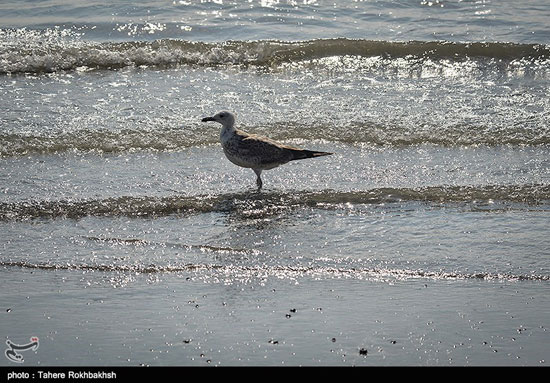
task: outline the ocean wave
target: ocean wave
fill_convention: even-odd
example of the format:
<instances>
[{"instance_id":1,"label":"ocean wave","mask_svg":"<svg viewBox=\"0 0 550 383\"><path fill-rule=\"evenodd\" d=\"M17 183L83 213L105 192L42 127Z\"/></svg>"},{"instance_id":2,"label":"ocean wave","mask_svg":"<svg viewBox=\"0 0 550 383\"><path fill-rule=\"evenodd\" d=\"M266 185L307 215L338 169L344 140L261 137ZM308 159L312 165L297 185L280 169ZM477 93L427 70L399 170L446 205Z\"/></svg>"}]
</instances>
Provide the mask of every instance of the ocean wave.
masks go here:
<instances>
[{"instance_id":1,"label":"ocean wave","mask_svg":"<svg viewBox=\"0 0 550 383\"><path fill-rule=\"evenodd\" d=\"M119 130L97 129L82 129L74 131L66 131L46 133L0 133L0 157L4 157L35 154L50 154L68 152L74 152L85 153L89 152L108 153L116 153L138 151L151 151L166 152L184 149L190 147L218 143L218 137L202 125L192 129L172 128L161 128L157 130L149 129L123 129Z\"/></svg>"},{"instance_id":2,"label":"ocean wave","mask_svg":"<svg viewBox=\"0 0 550 383\"><path fill-rule=\"evenodd\" d=\"M427 144L453 147L458 146L488 146L511 145L537 146L550 144L550 136L546 127L542 126L538 129L533 129L528 125L517 124L503 128L496 127L491 128L463 125L416 128L412 126L385 126L372 123L354 123L347 125L323 125L322 123L311 125L298 124L288 121L283 132L277 126L249 127L243 129L271 136L278 141L301 140L331 142L353 145L369 144L402 147ZM197 146L219 144L219 137L208 127L199 124L184 128L178 127L161 127L137 129L82 129L71 131L46 131L41 133L15 132L0 133L0 157L7 157L38 154L52 154L69 152L84 153L120 153L141 151L162 152L171 152Z\"/></svg>"},{"instance_id":3,"label":"ocean wave","mask_svg":"<svg viewBox=\"0 0 550 383\"><path fill-rule=\"evenodd\" d=\"M67 263L35 263L24 261L0 261L0 267L16 267L24 269L34 269L56 271L65 270L72 271L129 273L133 275L140 274L175 273L195 273L206 272L210 274L208 278L219 282L219 275L232 280L249 279L255 277L264 279L268 276L291 279L310 276L317 278L345 278L387 280L404 280L417 279L440 280L468 280L517 281L550 281L549 275L478 272L473 273L384 268L352 267L308 266L292 266L282 265L276 266L262 265L254 266L210 264L150 265L85 264Z\"/></svg>"},{"instance_id":4,"label":"ocean wave","mask_svg":"<svg viewBox=\"0 0 550 383\"><path fill-rule=\"evenodd\" d=\"M188 251L195 250L212 253L224 254L255 255L261 253L259 250L249 249L204 245L199 245L164 242L156 242L142 239L132 238L97 237L95 236L83 236L85 240L96 242L113 245L132 246L156 246L166 248L180 248Z\"/></svg>"},{"instance_id":5,"label":"ocean wave","mask_svg":"<svg viewBox=\"0 0 550 383\"><path fill-rule=\"evenodd\" d=\"M44 73L62 71L98 69L114 69L126 67L170 67L180 65L202 66L211 67L232 65L268 68L290 63L308 62L328 57L376 57L386 60L404 59L414 65L423 60L445 60L452 61L475 60L490 60L510 64L516 71L518 66L533 65L547 67L550 61L550 46L542 44L527 44L496 42L481 42L463 43L436 41L411 41L407 42L360 40L342 38L301 41L276 41L272 40L246 41L205 42L169 39L150 41L96 42L81 40L78 36L58 30L35 31L24 29L0 29L0 74L17 73Z\"/></svg>"},{"instance_id":6,"label":"ocean wave","mask_svg":"<svg viewBox=\"0 0 550 383\"><path fill-rule=\"evenodd\" d=\"M166 196L162 197L144 196L140 197L132 196L115 197L104 199L74 200L29 200L18 202L0 202L0 220L6 221L17 220L48 219L67 218L76 219L89 216L112 217L124 216L131 217L155 217L173 215L185 215L217 212L234 215L244 218L263 218L287 212L300 207L307 207L319 209L349 209L361 205L386 204L418 201L418 202L442 204L449 203L474 203L477 207L492 206L498 202L534 205L547 204L550 200L550 185L496 185L492 186L440 186L417 188L379 188L363 191L341 191L327 190L316 192L287 192L243 193L197 196Z\"/></svg>"}]
</instances>

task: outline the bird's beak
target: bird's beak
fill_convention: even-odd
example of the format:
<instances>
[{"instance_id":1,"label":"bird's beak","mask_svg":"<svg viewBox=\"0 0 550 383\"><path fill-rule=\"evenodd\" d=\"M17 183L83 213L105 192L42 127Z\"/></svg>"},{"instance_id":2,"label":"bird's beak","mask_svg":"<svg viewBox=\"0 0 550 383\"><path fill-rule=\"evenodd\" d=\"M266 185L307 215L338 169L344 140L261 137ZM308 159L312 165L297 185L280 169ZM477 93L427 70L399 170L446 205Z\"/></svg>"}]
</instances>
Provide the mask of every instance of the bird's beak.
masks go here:
<instances>
[{"instance_id":1,"label":"bird's beak","mask_svg":"<svg viewBox=\"0 0 550 383\"><path fill-rule=\"evenodd\" d=\"M202 122L215 121L217 121L213 118L215 117L206 117L202 119Z\"/></svg>"}]
</instances>

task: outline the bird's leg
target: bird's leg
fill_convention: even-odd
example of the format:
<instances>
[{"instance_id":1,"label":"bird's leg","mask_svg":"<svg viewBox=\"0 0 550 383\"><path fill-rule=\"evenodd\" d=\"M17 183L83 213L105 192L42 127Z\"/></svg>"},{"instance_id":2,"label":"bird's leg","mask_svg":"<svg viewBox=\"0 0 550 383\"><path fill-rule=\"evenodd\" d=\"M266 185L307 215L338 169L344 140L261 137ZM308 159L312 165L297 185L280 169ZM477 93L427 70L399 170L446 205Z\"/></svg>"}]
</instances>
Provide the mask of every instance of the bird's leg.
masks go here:
<instances>
[{"instance_id":1,"label":"bird's leg","mask_svg":"<svg viewBox=\"0 0 550 383\"><path fill-rule=\"evenodd\" d=\"M262 183L263 185L261 178L261 174L262 170L260 169L253 169L256 175L257 175L257 179L256 181L258 188L258 192L262 187Z\"/></svg>"}]
</instances>

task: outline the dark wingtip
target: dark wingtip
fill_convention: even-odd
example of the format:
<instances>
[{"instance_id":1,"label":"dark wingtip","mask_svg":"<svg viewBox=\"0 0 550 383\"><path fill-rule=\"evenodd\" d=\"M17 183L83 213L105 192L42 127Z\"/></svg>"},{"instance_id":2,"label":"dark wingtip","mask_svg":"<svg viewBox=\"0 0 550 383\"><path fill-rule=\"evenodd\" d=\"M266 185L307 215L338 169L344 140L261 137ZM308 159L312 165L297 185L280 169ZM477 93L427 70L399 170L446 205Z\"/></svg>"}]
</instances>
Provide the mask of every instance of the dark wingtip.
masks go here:
<instances>
[{"instance_id":1,"label":"dark wingtip","mask_svg":"<svg viewBox=\"0 0 550 383\"><path fill-rule=\"evenodd\" d=\"M331 155L335 153L329 152L314 152L313 155L313 157L317 157L322 156Z\"/></svg>"},{"instance_id":2,"label":"dark wingtip","mask_svg":"<svg viewBox=\"0 0 550 383\"><path fill-rule=\"evenodd\" d=\"M296 160L303 159L318 157L330 155L334 154L333 153L327 152L314 151L301 149L292 150L293 156L292 160Z\"/></svg>"}]
</instances>

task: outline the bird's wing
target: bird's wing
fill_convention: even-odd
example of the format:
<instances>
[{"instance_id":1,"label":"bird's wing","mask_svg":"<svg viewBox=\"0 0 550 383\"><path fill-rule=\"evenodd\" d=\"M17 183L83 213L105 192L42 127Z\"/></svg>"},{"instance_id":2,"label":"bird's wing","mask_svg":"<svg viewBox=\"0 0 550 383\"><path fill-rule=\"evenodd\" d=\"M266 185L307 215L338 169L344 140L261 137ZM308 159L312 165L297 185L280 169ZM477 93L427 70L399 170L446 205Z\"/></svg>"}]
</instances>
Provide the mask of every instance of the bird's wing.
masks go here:
<instances>
[{"instance_id":1,"label":"bird's wing","mask_svg":"<svg viewBox=\"0 0 550 383\"><path fill-rule=\"evenodd\" d=\"M264 137L242 132L238 132L239 138L236 150L237 149L240 153L252 156L257 156L261 164L274 163L284 163L289 161L293 158L292 151L299 149L280 144L274 141Z\"/></svg>"}]
</instances>

